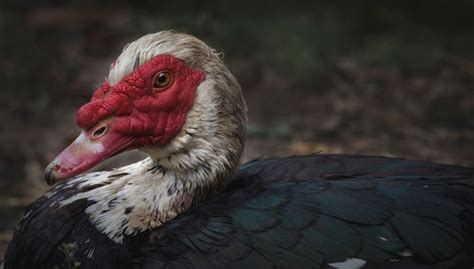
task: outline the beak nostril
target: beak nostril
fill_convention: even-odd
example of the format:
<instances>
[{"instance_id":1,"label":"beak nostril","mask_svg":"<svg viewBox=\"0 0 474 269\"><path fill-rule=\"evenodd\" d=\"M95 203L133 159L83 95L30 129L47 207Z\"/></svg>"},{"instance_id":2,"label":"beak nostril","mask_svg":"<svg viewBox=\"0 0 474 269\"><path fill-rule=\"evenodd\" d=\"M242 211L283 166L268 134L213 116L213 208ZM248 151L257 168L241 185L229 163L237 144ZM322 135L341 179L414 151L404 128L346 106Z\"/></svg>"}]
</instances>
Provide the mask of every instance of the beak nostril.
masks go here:
<instances>
[{"instance_id":1,"label":"beak nostril","mask_svg":"<svg viewBox=\"0 0 474 269\"><path fill-rule=\"evenodd\" d=\"M93 137L96 138L100 137L105 134L106 130L106 127L104 126L100 128L95 131L94 130Z\"/></svg>"}]
</instances>

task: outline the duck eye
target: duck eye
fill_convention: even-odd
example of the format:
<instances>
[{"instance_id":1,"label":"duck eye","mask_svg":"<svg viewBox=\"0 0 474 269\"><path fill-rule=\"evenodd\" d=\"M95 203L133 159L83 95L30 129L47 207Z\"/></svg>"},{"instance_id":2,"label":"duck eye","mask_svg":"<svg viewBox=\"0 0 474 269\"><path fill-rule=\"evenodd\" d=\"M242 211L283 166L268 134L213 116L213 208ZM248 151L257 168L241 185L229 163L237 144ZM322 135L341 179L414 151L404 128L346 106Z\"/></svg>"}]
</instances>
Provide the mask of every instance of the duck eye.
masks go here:
<instances>
[{"instance_id":1,"label":"duck eye","mask_svg":"<svg viewBox=\"0 0 474 269\"><path fill-rule=\"evenodd\" d=\"M173 77L172 79L172 74L168 71L162 71L155 75L153 85L154 89L161 90L165 89L167 87L171 84Z\"/></svg>"}]
</instances>

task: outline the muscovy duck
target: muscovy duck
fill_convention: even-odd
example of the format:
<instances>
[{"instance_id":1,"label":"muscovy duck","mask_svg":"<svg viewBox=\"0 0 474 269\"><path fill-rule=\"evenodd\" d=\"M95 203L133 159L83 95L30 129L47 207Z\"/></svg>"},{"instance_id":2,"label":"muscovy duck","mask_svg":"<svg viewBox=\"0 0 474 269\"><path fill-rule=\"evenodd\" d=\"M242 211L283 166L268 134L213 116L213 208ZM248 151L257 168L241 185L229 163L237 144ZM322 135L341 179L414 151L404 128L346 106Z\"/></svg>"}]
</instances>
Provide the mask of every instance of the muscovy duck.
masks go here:
<instances>
[{"instance_id":1,"label":"muscovy duck","mask_svg":"<svg viewBox=\"0 0 474 269\"><path fill-rule=\"evenodd\" d=\"M82 131L78 138L52 161L45 171L46 182L55 186L32 204L20 222L7 251L4 268L212 268L219 267L266 268L270 267L361 268L472 268L474 264L474 169L433 163L392 158L343 155L314 155L251 161L239 167L246 129L246 107L239 84L223 63L219 55L196 37L169 30L145 36L128 45L112 65L106 80L89 102L78 110L76 120ZM111 156L130 149L139 149L150 155L145 160L111 171L80 174Z\"/></svg>"}]
</instances>

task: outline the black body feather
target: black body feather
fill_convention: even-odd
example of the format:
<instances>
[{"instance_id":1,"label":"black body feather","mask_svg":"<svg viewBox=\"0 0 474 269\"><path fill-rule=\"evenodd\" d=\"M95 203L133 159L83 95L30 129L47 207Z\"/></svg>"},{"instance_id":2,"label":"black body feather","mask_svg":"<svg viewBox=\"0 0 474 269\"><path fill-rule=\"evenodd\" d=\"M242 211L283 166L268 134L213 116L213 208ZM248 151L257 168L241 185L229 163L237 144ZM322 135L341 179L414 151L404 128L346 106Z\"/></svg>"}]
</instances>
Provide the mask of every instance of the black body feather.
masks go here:
<instances>
[{"instance_id":1,"label":"black body feather","mask_svg":"<svg viewBox=\"0 0 474 269\"><path fill-rule=\"evenodd\" d=\"M116 244L94 228L84 211L89 202L80 200L64 207L55 206L55 201L73 195L74 191L59 192L52 197L42 197L33 204L29 214L21 221L7 252L5 268L74 268L147 268L192 268L237 267L241 268L300 267L330 268L328 263L342 262L349 258L357 258L365 261L365 268L474 268L474 169L419 161L411 161L393 158L340 155L316 155L255 161L243 165L237 175L222 192L180 215L157 229L126 238L123 244ZM400 256L409 251L413 256ZM90 249L94 249L94 255L90 259Z\"/></svg>"}]
</instances>

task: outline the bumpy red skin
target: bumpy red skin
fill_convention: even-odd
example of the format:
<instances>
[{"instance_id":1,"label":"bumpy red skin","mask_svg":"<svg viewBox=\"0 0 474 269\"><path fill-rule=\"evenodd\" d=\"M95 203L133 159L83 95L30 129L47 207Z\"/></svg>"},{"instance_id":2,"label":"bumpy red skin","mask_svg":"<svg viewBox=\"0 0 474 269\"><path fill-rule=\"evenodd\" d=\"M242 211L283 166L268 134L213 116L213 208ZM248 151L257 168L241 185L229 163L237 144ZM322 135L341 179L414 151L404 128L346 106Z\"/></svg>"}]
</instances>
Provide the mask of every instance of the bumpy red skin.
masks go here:
<instances>
[{"instance_id":1,"label":"bumpy red skin","mask_svg":"<svg viewBox=\"0 0 474 269\"><path fill-rule=\"evenodd\" d=\"M137 137L134 144L144 145L165 145L180 132L185 122L187 114L193 105L197 86L204 80L205 76L202 71L192 68L183 61L170 55L159 55L150 60L130 75L113 87L106 82L95 92L90 102L79 109L76 116L76 121L80 128L88 130L107 118L111 118L111 130L123 135ZM174 79L168 88L158 90L153 88L153 77L161 71L170 71Z\"/></svg>"},{"instance_id":2,"label":"bumpy red skin","mask_svg":"<svg viewBox=\"0 0 474 269\"><path fill-rule=\"evenodd\" d=\"M126 150L151 145L164 145L170 142L181 130L185 123L187 114L193 105L197 87L205 78L205 72L188 66L185 62L170 55L158 55L144 64L116 85L112 86L106 82L95 92L90 102L81 107L77 113L76 118L77 124L83 131L82 135L55 158L45 171L45 178L49 185L60 179L76 175L94 166L107 158ZM173 80L166 88L158 89L153 87L154 77L162 71L171 72ZM108 129L102 136L95 137L94 132L103 125Z\"/></svg>"}]
</instances>

